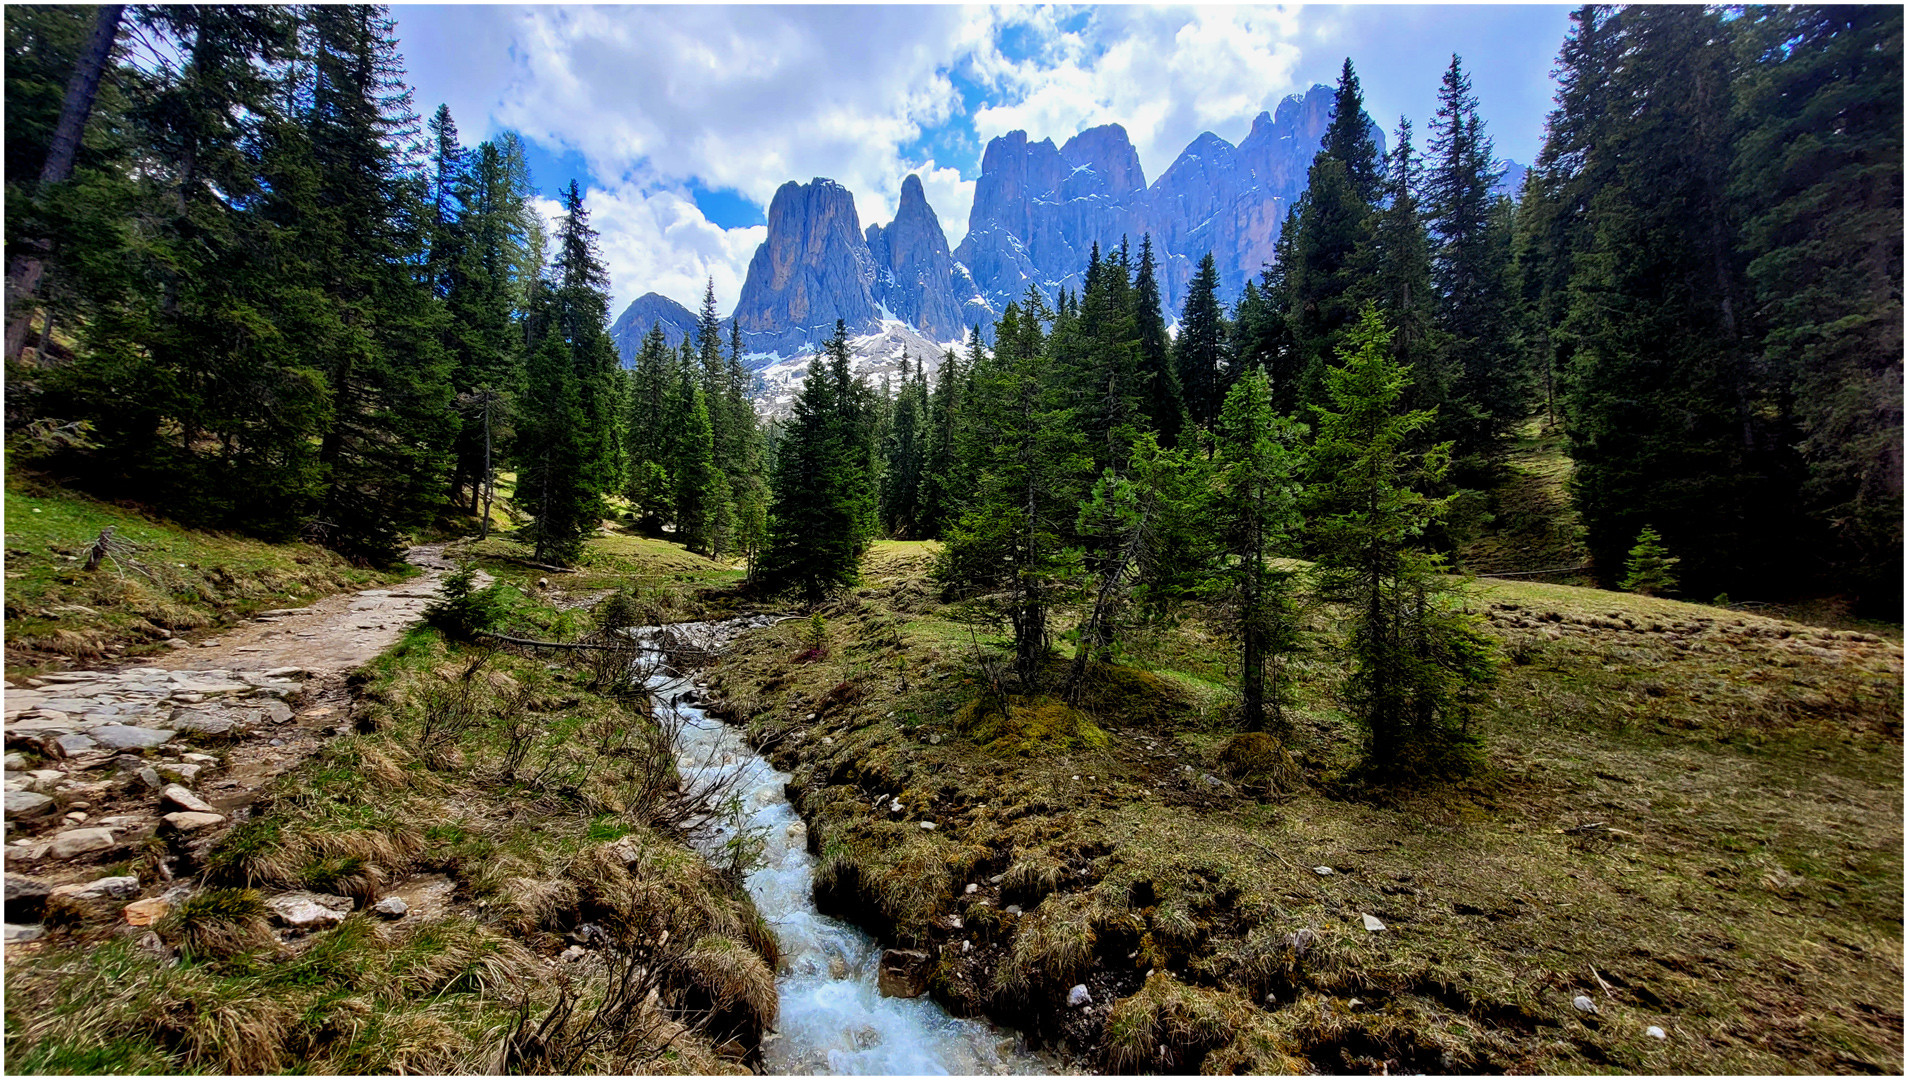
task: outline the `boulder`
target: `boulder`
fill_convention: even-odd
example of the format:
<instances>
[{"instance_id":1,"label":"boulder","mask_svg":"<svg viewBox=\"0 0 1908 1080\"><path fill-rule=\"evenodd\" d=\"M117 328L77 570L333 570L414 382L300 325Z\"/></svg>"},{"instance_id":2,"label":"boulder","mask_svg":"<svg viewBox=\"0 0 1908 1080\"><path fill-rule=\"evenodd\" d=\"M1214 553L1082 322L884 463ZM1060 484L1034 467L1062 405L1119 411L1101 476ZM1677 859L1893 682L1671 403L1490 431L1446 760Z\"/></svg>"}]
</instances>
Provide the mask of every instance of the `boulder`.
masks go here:
<instances>
[{"instance_id":1,"label":"boulder","mask_svg":"<svg viewBox=\"0 0 1908 1080\"><path fill-rule=\"evenodd\" d=\"M333 926L343 921L355 907L355 901L349 897L307 892L294 892L271 897L265 903L275 921L292 929L313 930Z\"/></svg>"},{"instance_id":2,"label":"boulder","mask_svg":"<svg viewBox=\"0 0 1908 1080\"><path fill-rule=\"evenodd\" d=\"M902 998L918 997L925 993L932 968L930 953L922 950L903 950L891 949L883 952L879 965L878 988L882 996Z\"/></svg>"},{"instance_id":3,"label":"boulder","mask_svg":"<svg viewBox=\"0 0 1908 1080\"><path fill-rule=\"evenodd\" d=\"M52 858L65 859L110 850L118 844L112 829L96 827L67 830L52 837L47 852Z\"/></svg>"},{"instance_id":4,"label":"boulder","mask_svg":"<svg viewBox=\"0 0 1908 1080\"><path fill-rule=\"evenodd\" d=\"M175 783L164 787L160 793L161 800L165 804L181 810L205 814L218 814L216 808L182 785Z\"/></svg>"},{"instance_id":5,"label":"boulder","mask_svg":"<svg viewBox=\"0 0 1908 1080\"><path fill-rule=\"evenodd\" d=\"M8 790L4 796L4 812L6 820L21 820L38 818L51 815L56 808L53 800L46 795L24 790Z\"/></svg>"},{"instance_id":6,"label":"boulder","mask_svg":"<svg viewBox=\"0 0 1908 1080\"><path fill-rule=\"evenodd\" d=\"M37 940L43 936L44 928L39 925L19 925L7 922L4 926L4 944L26 943Z\"/></svg>"}]
</instances>

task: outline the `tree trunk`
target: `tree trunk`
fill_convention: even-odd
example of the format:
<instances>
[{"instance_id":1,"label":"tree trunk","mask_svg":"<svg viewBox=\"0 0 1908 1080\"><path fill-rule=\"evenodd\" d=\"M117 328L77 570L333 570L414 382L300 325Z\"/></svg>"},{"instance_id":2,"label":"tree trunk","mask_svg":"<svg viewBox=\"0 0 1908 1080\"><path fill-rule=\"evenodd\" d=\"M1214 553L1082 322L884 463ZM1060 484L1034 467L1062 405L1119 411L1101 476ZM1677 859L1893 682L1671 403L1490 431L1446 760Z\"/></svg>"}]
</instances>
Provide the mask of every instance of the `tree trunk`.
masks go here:
<instances>
[{"instance_id":1,"label":"tree trunk","mask_svg":"<svg viewBox=\"0 0 1908 1080\"><path fill-rule=\"evenodd\" d=\"M125 5L103 5L98 8L92 36L78 58L63 101L61 112L36 189L42 191L69 178L83 131L97 95L98 86L115 41ZM23 350L31 316L31 308L44 268L44 260L50 249L50 242L43 238L25 241L23 250L11 256L8 269L5 356L8 361L17 360Z\"/></svg>"}]
</instances>

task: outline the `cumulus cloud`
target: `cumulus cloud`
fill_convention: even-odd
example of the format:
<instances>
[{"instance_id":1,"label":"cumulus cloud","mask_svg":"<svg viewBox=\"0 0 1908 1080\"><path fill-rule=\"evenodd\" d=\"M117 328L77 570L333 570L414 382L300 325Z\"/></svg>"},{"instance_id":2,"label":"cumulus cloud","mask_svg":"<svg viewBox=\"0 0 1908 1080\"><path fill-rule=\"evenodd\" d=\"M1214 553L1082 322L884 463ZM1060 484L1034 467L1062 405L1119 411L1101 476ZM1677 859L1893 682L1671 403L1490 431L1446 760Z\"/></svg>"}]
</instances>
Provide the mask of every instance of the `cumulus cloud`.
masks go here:
<instances>
[{"instance_id":1,"label":"cumulus cloud","mask_svg":"<svg viewBox=\"0 0 1908 1080\"><path fill-rule=\"evenodd\" d=\"M472 141L511 127L544 146L581 155L596 180L586 193L613 276L617 307L651 289L693 306L711 275L725 309L732 305L762 229L721 229L702 216L689 188L732 189L765 208L782 182L829 176L854 191L863 226L891 219L904 176L917 171L953 246L966 231L980 146L1015 127L1059 142L1096 123L1119 122L1130 132L1149 181L1204 129L1236 142L1257 113L1314 81L1332 81L1350 32L1427 36L1382 8L1345 15L1305 8L822 6L808 7L588 6L396 8L420 102L448 101ZM1554 39L1534 63L1546 71ZM932 137L954 130L956 146Z\"/></svg>"}]
</instances>

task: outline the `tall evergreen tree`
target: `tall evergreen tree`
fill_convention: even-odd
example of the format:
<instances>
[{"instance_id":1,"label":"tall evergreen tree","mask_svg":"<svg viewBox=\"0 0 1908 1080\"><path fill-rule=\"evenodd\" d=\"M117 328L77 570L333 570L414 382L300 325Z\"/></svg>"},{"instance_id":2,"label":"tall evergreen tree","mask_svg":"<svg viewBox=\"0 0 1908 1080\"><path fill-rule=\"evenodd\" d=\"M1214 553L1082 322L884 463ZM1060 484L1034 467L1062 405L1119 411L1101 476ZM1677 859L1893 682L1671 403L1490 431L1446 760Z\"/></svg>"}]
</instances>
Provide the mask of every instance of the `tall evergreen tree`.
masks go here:
<instances>
[{"instance_id":1,"label":"tall evergreen tree","mask_svg":"<svg viewBox=\"0 0 1908 1080\"><path fill-rule=\"evenodd\" d=\"M1367 305L1328 376L1329 404L1315 407L1318 425L1311 464L1308 521L1318 549L1316 568L1320 596L1344 603L1352 616L1349 650L1353 664L1340 695L1368 733L1370 760L1384 778L1400 769L1418 773L1443 769L1466 723L1473 687L1491 677L1493 670L1487 643L1462 609L1460 597L1442 573L1440 557L1414 550L1415 541L1442 511L1446 500L1429 499L1421 489L1438 484L1449 462L1447 445L1416 454L1407 448L1434 417L1427 411L1402 409L1409 374L1392 359L1389 335L1374 307Z\"/></svg>"},{"instance_id":2,"label":"tall evergreen tree","mask_svg":"<svg viewBox=\"0 0 1908 1080\"><path fill-rule=\"evenodd\" d=\"M1255 370L1244 374L1228 393L1217 424L1216 479L1212 508L1221 537L1213 591L1227 612L1240 642L1242 725L1247 732L1282 726L1281 709L1287 698L1284 658L1296 645L1297 613L1291 590L1292 572L1274 567L1270 560L1285 553L1300 523L1297 509L1304 426L1275 412L1268 382L1263 372Z\"/></svg>"},{"instance_id":3,"label":"tall evergreen tree","mask_svg":"<svg viewBox=\"0 0 1908 1080\"><path fill-rule=\"evenodd\" d=\"M1375 203L1379 196L1382 177L1382 164L1371 126L1363 112L1362 91L1351 61L1346 57L1335 92L1332 118L1322 139L1322 154L1343 163L1348 180L1358 200L1368 205Z\"/></svg>"},{"instance_id":4,"label":"tall evergreen tree","mask_svg":"<svg viewBox=\"0 0 1908 1080\"><path fill-rule=\"evenodd\" d=\"M1425 182L1427 221L1436 242L1431 266L1440 297L1441 319L1453 357L1445 364L1455 379L1440 409L1438 437L1452 441L1457 460L1467 472L1475 474L1496 457L1511 426L1523 418L1524 405L1519 376L1523 373L1509 338L1512 301L1508 292L1509 224L1491 191L1503 173L1492 158L1492 142L1484 132L1469 78L1455 54L1442 79L1431 145L1433 161Z\"/></svg>"},{"instance_id":5,"label":"tall evergreen tree","mask_svg":"<svg viewBox=\"0 0 1908 1080\"><path fill-rule=\"evenodd\" d=\"M1136 331L1142 408L1152 429L1159 433L1161 443L1169 447L1175 444L1185 421L1184 395L1172 353L1172 344L1167 333L1150 234L1142 236L1140 255L1132 290L1132 300Z\"/></svg>"},{"instance_id":6,"label":"tall evergreen tree","mask_svg":"<svg viewBox=\"0 0 1908 1080\"><path fill-rule=\"evenodd\" d=\"M811 362L791 418L777 448L768 545L762 561L765 577L776 586L797 588L810 606L818 603L832 590L858 581L860 559L871 537L866 526L874 504L868 465L870 454L861 400L863 390L850 372L846 325L838 320L835 334Z\"/></svg>"},{"instance_id":7,"label":"tall evergreen tree","mask_svg":"<svg viewBox=\"0 0 1908 1080\"><path fill-rule=\"evenodd\" d=\"M1791 398L1807 472L1802 497L1824 543L1832 582L1855 592L1864 607L1886 617L1899 617L1902 594L1902 214L1902 10L1880 7L1755 7L1736 23L1756 63L1743 80L1738 109L1744 127L1734 155L1731 196L1746 208L1744 252L1763 361Z\"/></svg>"},{"instance_id":8,"label":"tall evergreen tree","mask_svg":"<svg viewBox=\"0 0 1908 1080\"><path fill-rule=\"evenodd\" d=\"M968 406L960 455L973 471L976 485L949 534L935 573L957 593L994 595L996 608L1010 625L1015 645L1015 671L1025 693L1039 689L1042 667L1052 648L1049 614L1054 606L1076 594L1081 570L1079 553L1072 540L1080 499L1092 466L1091 445L1080 427L1064 387L1050 377L1049 350L1041 328L1044 304L1025 314L1009 307L1014 320L997 322L995 355L982 358L972 371L973 397ZM1038 304L1038 295L1029 293L1028 304Z\"/></svg>"},{"instance_id":9,"label":"tall evergreen tree","mask_svg":"<svg viewBox=\"0 0 1908 1080\"><path fill-rule=\"evenodd\" d=\"M1189 418L1193 423L1210 427L1217 417L1222 399L1222 373L1227 361L1225 320L1217 297L1218 279L1215 260L1209 252L1202 259L1189 287L1186 301L1181 315L1179 335L1174 345L1174 358L1180 384L1185 393Z\"/></svg>"}]
</instances>

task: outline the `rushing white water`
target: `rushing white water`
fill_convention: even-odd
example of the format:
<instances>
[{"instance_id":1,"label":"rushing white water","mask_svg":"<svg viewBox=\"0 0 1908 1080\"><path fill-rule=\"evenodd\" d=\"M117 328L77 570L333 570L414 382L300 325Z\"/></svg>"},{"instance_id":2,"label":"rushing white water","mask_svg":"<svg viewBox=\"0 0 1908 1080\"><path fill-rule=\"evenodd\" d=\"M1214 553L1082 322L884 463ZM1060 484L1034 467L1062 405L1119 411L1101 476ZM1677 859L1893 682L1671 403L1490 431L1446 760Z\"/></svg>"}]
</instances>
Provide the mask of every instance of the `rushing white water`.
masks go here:
<instances>
[{"instance_id":1,"label":"rushing white water","mask_svg":"<svg viewBox=\"0 0 1908 1080\"><path fill-rule=\"evenodd\" d=\"M678 765L686 790L706 789L713 780L734 780L723 788L737 797L737 814L714 813L696 838L705 855L721 863L732 840L761 843L760 855L744 881L759 910L775 930L781 943L782 965L777 984L781 1009L777 1029L764 1038L766 1071L778 1074L879 1074L904 1075L1033 1074L1052 1071L1041 1059L1021 1050L1016 1036L983 1022L953 1018L928 998L883 998L877 988L880 947L867 933L816 911L812 893L814 862L808 850L806 827L787 800L784 784L790 779L751 749L736 729L684 702L676 706L683 720L677 738ZM713 647L763 619L746 619L717 624L677 624L671 635ZM691 680L664 671L650 678L650 685L663 702L694 694ZM642 634L654 642L654 630Z\"/></svg>"}]
</instances>

